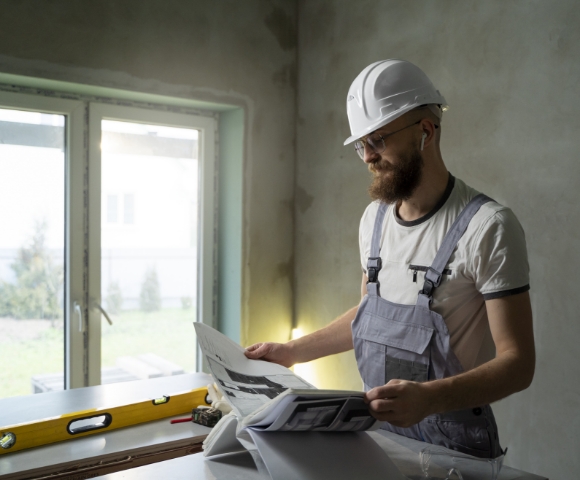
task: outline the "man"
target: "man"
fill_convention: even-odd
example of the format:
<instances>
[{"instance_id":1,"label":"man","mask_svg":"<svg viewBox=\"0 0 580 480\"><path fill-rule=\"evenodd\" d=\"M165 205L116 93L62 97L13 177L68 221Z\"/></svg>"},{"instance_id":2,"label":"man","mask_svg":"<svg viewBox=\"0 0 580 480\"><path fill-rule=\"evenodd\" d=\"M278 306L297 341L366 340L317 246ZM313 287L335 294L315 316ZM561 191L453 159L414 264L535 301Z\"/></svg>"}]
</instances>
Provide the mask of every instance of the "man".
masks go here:
<instances>
[{"instance_id":1,"label":"man","mask_svg":"<svg viewBox=\"0 0 580 480\"><path fill-rule=\"evenodd\" d=\"M360 224L360 249L363 271L360 303L319 331L285 344L259 343L245 350L248 358L259 358L289 366L354 348L370 410L375 417L385 422L382 428L483 458L498 457L502 452L490 403L529 387L534 374L535 358L527 258L524 233L512 212L453 177L445 168L440 149L442 108L446 107L445 100L419 68L406 61L388 60L371 64L354 80L346 100L352 135L344 144L352 143L374 176L369 192L374 201L367 207Z\"/></svg>"}]
</instances>

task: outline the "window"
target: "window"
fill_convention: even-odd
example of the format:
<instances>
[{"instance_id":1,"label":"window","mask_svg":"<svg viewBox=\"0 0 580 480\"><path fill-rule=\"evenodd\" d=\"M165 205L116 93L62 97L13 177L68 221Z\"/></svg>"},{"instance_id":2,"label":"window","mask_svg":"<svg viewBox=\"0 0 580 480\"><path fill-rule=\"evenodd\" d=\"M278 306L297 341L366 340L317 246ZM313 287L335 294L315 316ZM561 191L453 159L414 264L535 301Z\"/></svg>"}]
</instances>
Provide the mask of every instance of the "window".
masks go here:
<instances>
[{"instance_id":1,"label":"window","mask_svg":"<svg viewBox=\"0 0 580 480\"><path fill-rule=\"evenodd\" d=\"M6 233L0 236L0 349L13 353L19 368L0 371L0 397L174 374L197 370L193 321L214 322L215 228L215 115L159 106L123 104L83 97L65 99L54 93L49 97L0 91L0 220ZM38 296L36 303L18 299L34 294Z\"/></svg>"},{"instance_id":2,"label":"window","mask_svg":"<svg viewBox=\"0 0 580 480\"><path fill-rule=\"evenodd\" d=\"M123 220L124 224L128 225L132 225L134 222L134 194L125 194L124 199L123 212L124 210Z\"/></svg>"},{"instance_id":3,"label":"window","mask_svg":"<svg viewBox=\"0 0 580 480\"><path fill-rule=\"evenodd\" d=\"M118 223L118 195L114 194L108 194L107 197L107 223L114 224Z\"/></svg>"},{"instance_id":4,"label":"window","mask_svg":"<svg viewBox=\"0 0 580 480\"><path fill-rule=\"evenodd\" d=\"M43 385L50 385L50 389L62 389L64 385L64 269L65 247L64 225L65 211L65 115L0 107L0 223L2 230L0 237L0 348L4 357L11 360L0 370L1 397L42 391Z\"/></svg>"},{"instance_id":5,"label":"window","mask_svg":"<svg viewBox=\"0 0 580 480\"><path fill-rule=\"evenodd\" d=\"M103 211L106 216L106 224L117 224L132 225L134 224L135 206L135 195L132 193L119 194L103 193L103 201L106 202L103 206Z\"/></svg>"}]
</instances>

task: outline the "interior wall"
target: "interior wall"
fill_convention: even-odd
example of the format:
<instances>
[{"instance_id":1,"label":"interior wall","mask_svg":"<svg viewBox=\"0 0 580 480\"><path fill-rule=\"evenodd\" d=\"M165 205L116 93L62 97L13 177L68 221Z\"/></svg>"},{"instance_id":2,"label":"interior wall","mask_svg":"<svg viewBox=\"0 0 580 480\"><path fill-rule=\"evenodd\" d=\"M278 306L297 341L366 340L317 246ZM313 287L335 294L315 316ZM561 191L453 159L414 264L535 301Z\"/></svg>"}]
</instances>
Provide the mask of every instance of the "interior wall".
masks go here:
<instances>
[{"instance_id":1,"label":"interior wall","mask_svg":"<svg viewBox=\"0 0 580 480\"><path fill-rule=\"evenodd\" d=\"M576 249L580 235L580 165L578 158L580 51L580 5L574 0L461 2L450 0L431 2L312 0L299 2L299 55L296 215L296 321L305 334L324 325L360 300L361 269L358 251L358 223L368 200L369 174L351 147L341 146L349 133L345 107L349 84L364 67L375 61L392 57L410 60L424 69L451 106L442 124L442 152L451 173L513 209L525 229L531 270L531 289L537 350L537 369L532 387L495 405L503 446L509 448L506 464L553 478L577 478L579 464L576 449L579 443L580 369L578 354L580 296L574 293L580 265ZM313 363L309 375L321 387L361 388L352 353Z\"/></svg>"},{"instance_id":2,"label":"interior wall","mask_svg":"<svg viewBox=\"0 0 580 480\"><path fill-rule=\"evenodd\" d=\"M221 305L228 315L242 314L241 333L227 327L228 333L245 344L268 338L286 340L290 332L292 312L293 214L295 139L296 2L284 0L231 0L186 2L181 0L105 0L86 2L22 0L3 2L0 8L0 72L226 104L238 107L238 113L225 114L220 126L243 121L245 126L238 132L244 139L233 140L238 146L243 144L243 156L237 149L225 159L231 145L226 145L219 161L223 172L236 168L242 177L242 185L232 185L222 181L222 198L244 192L238 211L228 213L243 230L242 238L226 239L228 248L242 248L241 255L228 255L223 260L242 261L241 279L228 279L232 285L243 285L239 305ZM228 275L232 265L220 265L220 274ZM243 165L235 164L243 158Z\"/></svg>"},{"instance_id":3,"label":"interior wall","mask_svg":"<svg viewBox=\"0 0 580 480\"><path fill-rule=\"evenodd\" d=\"M575 478L579 461L573 446L578 445L580 385L575 380L580 372L575 352L580 326L574 319L580 301L573 291L580 261L574 250L579 238L577 136L579 124L578 64L580 8L574 0L551 2L532 0L461 2L446 0L424 2L313 0L299 2L299 37L294 0L195 0L137 0L86 2L20 0L2 2L0 9L0 72L24 75L235 105L245 110L242 219L242 344L268 339L282 341L288 336L292 314L292 274L294 270L296 322L306 332L319 328L359 300L361 269L358 258L358 222L367 202L368 173L352 149L341 145L349 133L345 111L346 93L352 80L369 62L399 56L422 66L452 106L443 123L442 152L452 173L515 210L527 234L538 359L536 377L531 388L495 405L504 446L509 446L508 464L555 478ZM361 387L351 352L314 363L310 375L320 387Z\"/></svg>"}]
</instances>

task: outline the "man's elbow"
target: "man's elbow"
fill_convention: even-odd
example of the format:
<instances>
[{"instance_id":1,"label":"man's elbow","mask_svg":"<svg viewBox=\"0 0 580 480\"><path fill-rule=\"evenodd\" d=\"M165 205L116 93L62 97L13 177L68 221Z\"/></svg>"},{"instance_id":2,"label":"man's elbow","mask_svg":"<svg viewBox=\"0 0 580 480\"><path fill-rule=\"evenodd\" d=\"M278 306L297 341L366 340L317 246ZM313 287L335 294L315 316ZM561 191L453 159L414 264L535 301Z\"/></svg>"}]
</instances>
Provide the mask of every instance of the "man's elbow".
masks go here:
<instances>
[{"instance_id":1,"label":"man's elbow","mask_svg":"<svg viewBox=\"0 0 580 480\"><path fill-rule=\"evenodd\" d=\"M534 377L535 371L535 354L531 354L519 359L519 363L516 375L517 390L515 391L518 392L527 389L532 383Z\"/></svg>"},{"instance_id":2,"label":"man's elbow","mask_svg":"<svg viewBox=\"0 0 580 480\"><path fill-rule=\"evenodd\" d=\"M530 387L534 378L535 368L533 365L532 368L523 376L522 381L522 385L520 391L524 390Z\"/></svg>"},{"instance_id":3,"label":"man's elbow","mask_svg":"<svg viewBox=\"0 0 580 480\"><path fill-rule=\"evenodd\" d=\"M535 351L527 352L522 352L515 349L511 350L507 350L497 355L504 360L506 369L503 373L507 376L503 378L507 381L506 387L510 395L527 389L531 384L533 380L535 372Z\"/></svg>"}]
</instances>

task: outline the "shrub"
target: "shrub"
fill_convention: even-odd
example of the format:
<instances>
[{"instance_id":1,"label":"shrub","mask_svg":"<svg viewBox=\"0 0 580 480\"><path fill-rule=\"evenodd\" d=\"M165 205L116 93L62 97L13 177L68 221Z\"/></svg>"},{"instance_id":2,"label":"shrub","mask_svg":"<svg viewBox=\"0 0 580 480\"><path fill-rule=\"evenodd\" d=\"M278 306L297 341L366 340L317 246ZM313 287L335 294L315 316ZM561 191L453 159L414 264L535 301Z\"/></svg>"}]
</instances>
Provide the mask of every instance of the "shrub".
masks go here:
<instances>
[{"instance_id":1,"label":"shrub","mask_svg":"<svg viewBox=\"0 0 580 480\"><path fill-rule=\"evenodd\" d=\"M160 289L156 270L154 267L147 269L141 288L140 297L140 309L146 312L151 312L160 310L161 306L161 302Z\"/></svg>"},{"instance_id":2,"label":"shrub","mask_svg":"<svg viewBox=\"0 0 580 480\"><path fill-rule=\"evenodd\" d=\"M121 290L118 282L111 281L108 286L106 300L107 312L111 314L118 314L122 309L123 299Z\"/></svg>"},{"instance_id":3,"label":"shrub","mask_svg":"<svg viewBox=\"0 0 580 480\"><path fill-rule=\"evenodd\" d=\"M22 319L42 318L53 319L62 317L62 310L60 306L60 300L63 281L63 266L55 266L51 255L45 245L47 225L46 219L35 223L35 230L31 240L28 244L20 248L15 262L10 266L16 276L16 283L12 284L4 281L0 282L0 316Z\"/></svg>"},{"instance_id":4,"label":"shrub","mask_svg":"<svg viewBox=\"0 0 580 480\"><path fill-rule=\"evenodd\" d=\"M181 301L182 309L186 310L191 309L193 304L192 297L188 296L183 296L185 297L181 297Z\"/></svg>"}]
</instances>

